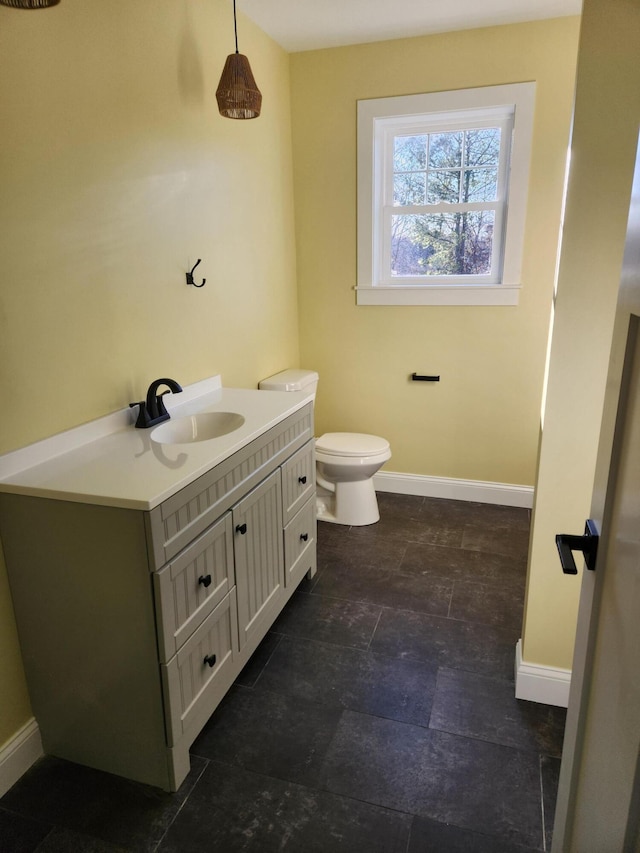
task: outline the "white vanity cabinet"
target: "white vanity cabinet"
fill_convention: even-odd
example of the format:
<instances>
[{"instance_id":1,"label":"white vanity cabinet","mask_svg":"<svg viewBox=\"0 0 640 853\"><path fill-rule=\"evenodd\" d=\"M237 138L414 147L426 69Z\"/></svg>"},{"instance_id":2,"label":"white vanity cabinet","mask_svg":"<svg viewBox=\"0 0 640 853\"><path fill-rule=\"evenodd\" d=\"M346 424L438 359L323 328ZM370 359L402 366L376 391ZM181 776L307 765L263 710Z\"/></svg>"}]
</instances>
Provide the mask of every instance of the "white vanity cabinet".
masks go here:
<instances>
[{"instance_id":1,"label":"white vanity cabinet","mask_svg":"<svg viewBox=\"0 0 640 853\"><path fill-rule=\"evenodd\" d=\"M0 494L0 525L29 690L45 752L169 790L176 790L189 772L189 747L305 574L316 570L315 470L312 405L308 403L149 511L9 493Z\"/></svg>"}]
</instances>

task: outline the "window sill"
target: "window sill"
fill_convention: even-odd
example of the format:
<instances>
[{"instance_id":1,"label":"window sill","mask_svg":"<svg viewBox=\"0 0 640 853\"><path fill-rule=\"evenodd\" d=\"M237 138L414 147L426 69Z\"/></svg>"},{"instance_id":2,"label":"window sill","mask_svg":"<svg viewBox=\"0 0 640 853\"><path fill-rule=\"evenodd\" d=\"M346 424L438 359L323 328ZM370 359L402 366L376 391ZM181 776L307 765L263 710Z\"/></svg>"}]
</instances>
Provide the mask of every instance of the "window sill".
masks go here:
<instances>
[{"instance_id":1,"label":"window sill","mask_svg":"<svg viewBox=\"0 0 640 853\"><path fill-rule=\"evenodd\" d=\"M356 305L416 306L421 305L462 306L518 306L520 285L497 285L489 286L475 285L473 286L360 286L356 287Z\"/></svg>"}]
</instances>

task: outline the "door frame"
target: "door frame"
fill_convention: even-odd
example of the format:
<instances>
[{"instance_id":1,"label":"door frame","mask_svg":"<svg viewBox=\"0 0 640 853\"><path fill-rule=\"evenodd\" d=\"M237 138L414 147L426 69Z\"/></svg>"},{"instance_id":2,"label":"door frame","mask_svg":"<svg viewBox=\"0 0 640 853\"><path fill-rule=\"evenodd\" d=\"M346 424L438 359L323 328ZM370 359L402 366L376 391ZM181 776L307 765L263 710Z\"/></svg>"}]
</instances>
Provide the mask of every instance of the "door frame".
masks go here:
<instances>
[{"instance_id":1,"label":"door frame","mask_svg":"<svg viewBox=\"0 0 640 853\"><path fill-rule=\"evenodd\" d=\"M582 577L570 691L551 853L564 853L572 849L573 821L581 764L582 750L596 644L601 592L606 570L605 561L609 544L608 516L611 511L610 482L617 469L618 460L615 456L620 446L619 438L626 402L625 383L629 376L628 365L634 337L640 334L640 255L640 146L637 152L625 246L604 402L590 515L601 532L599 555L595 571L582 570Z\"/></svg>"}]
</instances>

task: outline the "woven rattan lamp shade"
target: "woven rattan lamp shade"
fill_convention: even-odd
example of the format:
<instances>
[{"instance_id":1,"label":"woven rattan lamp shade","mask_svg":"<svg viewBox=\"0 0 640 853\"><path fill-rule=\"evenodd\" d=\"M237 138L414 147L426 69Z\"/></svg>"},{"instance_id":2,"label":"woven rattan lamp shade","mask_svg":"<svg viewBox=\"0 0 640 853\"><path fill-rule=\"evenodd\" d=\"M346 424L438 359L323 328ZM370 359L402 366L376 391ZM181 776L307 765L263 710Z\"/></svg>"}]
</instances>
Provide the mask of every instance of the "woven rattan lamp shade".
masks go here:
<instances>
[{"instance_id":1,"label":"woven rattan lamp shade","mask_svg":"<svg viewBox=\"0 0 640 853\"><path fill-rule=\"evenodd\" d=\"M27 9L37 9L51 7L57 5L61 0L0 0L0 4L14 8Z\"/></svg>"},{"instance_id":2,"label":"woven rattan lamp shade","mask_svg":"<svg viewBox=\"0 0 640 853\"><path fill-rule=\"evenodd\" d=\"M262 96L255 82L248 59L244 54L236 53L227 57L216 93L216 97L220 114L227 118L240 119L249 119L259 117L261 108Z\"/></svg>"}]
</instances>

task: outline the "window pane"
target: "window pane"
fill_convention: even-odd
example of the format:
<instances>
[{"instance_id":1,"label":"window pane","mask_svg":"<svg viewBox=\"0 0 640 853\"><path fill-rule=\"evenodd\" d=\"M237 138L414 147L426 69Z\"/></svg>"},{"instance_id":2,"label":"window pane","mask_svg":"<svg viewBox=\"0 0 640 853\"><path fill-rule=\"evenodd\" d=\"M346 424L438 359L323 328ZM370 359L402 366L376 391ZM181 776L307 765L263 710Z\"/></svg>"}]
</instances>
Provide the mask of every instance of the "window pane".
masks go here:
<instances>
[{"instance_id":1,"label":"window pane","mask_svg":"<svg viewBox=\"0 0 640 853\"><path fill-rule=\"evenodd\" d=\"M435 133L429 135L429 168L453 168L461 166L462 154L462 148L464 133L461 131L457 132Z\"/></svg>"},{"instance_id":2,"label":"window pane","mask_svg":"<svg viewBox=\"0 0 640 853\"><path fill-rule=\"evenodd\" d=\"M477 169L475 170L465 170L464 175L462 194L462 202L489 202L497 200L497 169Z\"/></svg>"},{"instance_id":3,"label":"window pane","mask_svg":"<svg viewBox=\"0 0 640 853\"><path fill-rule=\"evenodd\" d=\"M392 216L391 273L392 277L407 276L454 276L488 274L491 270L491 259L494 219L494 212L475 211L464 213L421 215L410 214Z\"/></svg>"},{"instance_id":4,"label":"window pane","mask_svg":"<svg viewBox=\"0 0 640 853\"><path fill-rule=\"evenodd\" d=\"M402 136L394 137L394 154L393 165L394 171L404 171L423 170L426 165L427 135L420 135L418 136Z\"/></svg>"},{"instance_id":5,"label":"window pane","mask_svg":"<svg viewBox=\"0 0 640 853\"><path fill-rule=\"evenodd\" d=\"M430 171L428 179L428 189L427 200L429 204L444 203L458 203L460 199L460 181L461 173L457 170L453 171L444 170L442 171Z\"/></svg>"},{"instance_id":6,"label":"window pane","mask_svg":"<svg viewBox=\"0 0 640 853\"><path fill-rule=\"evenodd\" d=\"M499 161L501 128L481 128L483 129L470 130L466 132L465 147L465 164L470 167L477 166L497 166Z\"/></svg>"},{"instance_id":7,"label":"window pane","mask_svg":"<svg viewBox=\"0 0 640 853\"><path fill-rule=\"evenodd\" d=\"M422 172L399 174L394 175L394 205L425 204L426 182L426 174Z\"/></svg>"}]
</instances>

